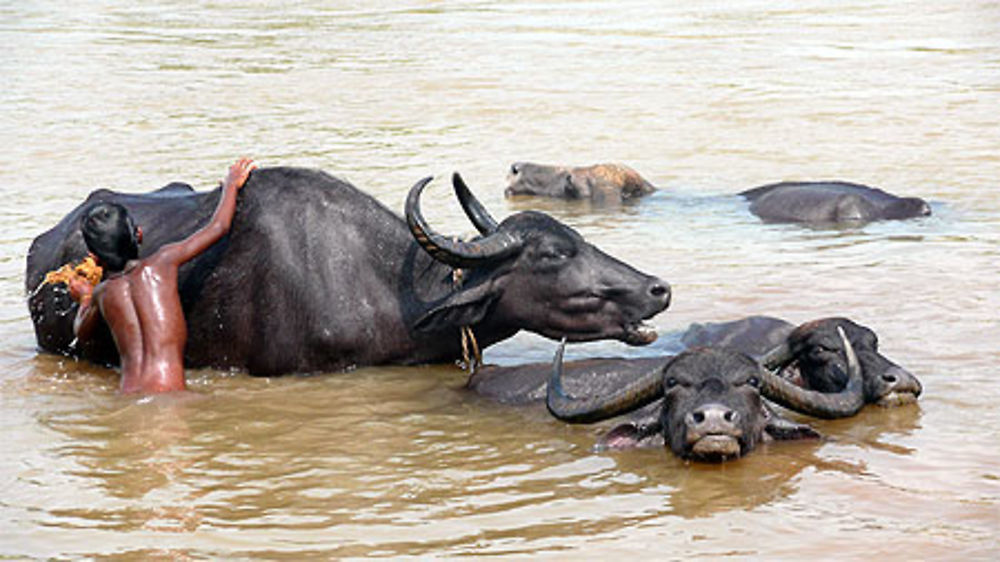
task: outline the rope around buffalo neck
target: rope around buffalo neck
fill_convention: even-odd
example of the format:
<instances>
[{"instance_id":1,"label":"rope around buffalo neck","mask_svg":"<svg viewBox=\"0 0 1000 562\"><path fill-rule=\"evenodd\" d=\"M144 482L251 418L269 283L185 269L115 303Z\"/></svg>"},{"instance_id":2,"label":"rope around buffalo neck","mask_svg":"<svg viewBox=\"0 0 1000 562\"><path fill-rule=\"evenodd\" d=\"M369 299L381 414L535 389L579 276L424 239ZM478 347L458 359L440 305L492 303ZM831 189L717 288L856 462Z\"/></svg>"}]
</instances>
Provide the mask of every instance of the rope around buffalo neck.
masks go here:
<instances>
[{"instance_id":1,"label":"rope around buffalo neck","mask_svg":"<svg viewBox=\"0 0 1000 562\"><path fill-rule=\"evenodd\" d=\"M462 358L458 363L463 370L467 370L470 376L482 365L482 354L474 333L470 325L460 326L462 353ZM453 286L456 290L461 288L464 276L464 270L460 268L455 268L452 272L452 280Z\"/></svg>"}]
</instances>

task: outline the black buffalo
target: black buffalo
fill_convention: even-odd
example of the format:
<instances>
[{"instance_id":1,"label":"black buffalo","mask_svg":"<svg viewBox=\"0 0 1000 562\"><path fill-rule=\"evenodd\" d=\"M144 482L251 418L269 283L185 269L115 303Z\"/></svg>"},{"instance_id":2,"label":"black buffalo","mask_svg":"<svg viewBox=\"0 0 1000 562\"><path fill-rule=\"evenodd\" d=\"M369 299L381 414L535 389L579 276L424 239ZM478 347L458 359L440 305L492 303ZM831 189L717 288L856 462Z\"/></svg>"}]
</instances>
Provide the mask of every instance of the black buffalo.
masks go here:
<instances>
[{"instance_id":1,"label":"black buffalo","mask_svg":"<svg viewBox=\"0 0 1000 562\"><path fill-rule=\"evenodd\" d=\"M573 423L592 423L627 414L634 418L615 427L601 439L602 446L620 448L654 443L659 438L679 456L699 460L716 461L745 455L761 442L774 439L799 439L819 436L811 427L782 418L761 398L769 398L796 411L821 412L850 409L862 402L863 382L859 362L843 329L838 329L848 381L840 392L828 393L805 389L776 374L748 355L727 347L695 347L676 356L628 359L618 358L587 359L562 366L563 345L558 350L552 367L537 363L515 367L486 367L471 377L468 385L471 390L502 402L517 404L545 400L550 411L559 419Z\"/></svg>"},{"instance_id":2,"label":"black buffalo","mask_svg":"<svg viewBox=\"0 0 1000 562\"><path fill-rule=\"evenodd\" d=\"M787 392L787 396L796 400L808 400L811 393L801 391L765 369L751 357L730 349L699 347L683 352L675 357L648 365L634 380L607 393L590 394L581 398L570 397L563 389L562 344L557 352L547 390L547 405L551 413L559 419L574 423L592 423L634 411L655 402L655 410L614 428L603 439L604 444L613 447L634 446L657 435L678 456L697 460L718 461L744 456L765 440L819 437L810 427L780 417L762 400L762 393ZM860 387L860 371L847 343L851 388ZM635 363L618 361L617 365L608 362L605 367L635 371Z\"/></svg>"},{"instance_id":3,"label":"black buffalo","mask_svg":"<svg viewBox=\"0 0 1000 562\"><path fill-rule=\"evenodd\" d=\"M546 401L557 416L574 423L591 423L620 415L621 419L602 435L598 443L600 449L623 449L664 444L680 457L708 461L716 461L746 454L762 441L819 437L808 425L793 422L778 415L760 396L761 367L747 355L725 349L697 348L676 356L645 358L600 358L572 361L559 368L558 389L547 382L553 371L552 364L535 363L513 367L485 367L469 380L470 390L503 403L523 405ZM658 386L664 377L685 381L685 386L676 386L666 395ZM672 407L665 401L669 395Z\"/></svg>"},{"instance_id":4,"label":"black buffalo","mask_svg":"<svg viewBox=\"0 0 1000 562\"><path fill-rule=\"evenodd\" d=\"M632 169L620 164L601 164L585 167L566 167L545 165L523 162L511 164L508 180L509 184L505 191L505 196L528 195L543 196L564 199L586 199L598 202L613 202L637 198L654 192L656 188Z\"/></svg>"},{"instance_id":5,"label":"black buffalo","mask_svg":"<svg viewBox=\"0 0 1000 562\"><path fill-rule=\"evenodd\" d=\"M847 382L844 345L836 330L843 329L857 356L863 380L863 399L860 403L842 404L832 409L800 409L803 413L823 417L844 417L853 415L865 404L888 406L914 403L922 392L921 383L915 376L889 359L879 351L877 335L870 329L846 318L836 317L807 322L797 327L777 318L755 316L726 323L693 325L682 337L683 343L689 346L711 345L728 347L759 357L769 368L782 370L785 377L806 389L827 393L838 393L844 390Z\"/></svg>"},{"instance_id":6,"label":"black buffalo","mask_svg":"<svg viewBox=\"0 0 1000 562\"><path fill-rule=\"evenodd\" d=\"M764 398L801 413L827 418L851 416L867 403L890 405L913 403L922 391L918 379L879 353L874 332L845 318L828 318L795 326L776 318L756 316L731 322L693 325L680 338L690 349L676 356L636 358L602 358L574 361L562 366L562 350L557 353L558 372L548 364L535 363L513 367L484 367L471 377L467 386L478 394L503 403L526 404L545 400L558 418L577 423L590 423L628 413L632 419L618 425L601 439L602 446L625 447L652 443L660 437L681 457L715 460L744 454L762 440L816 437L812 429L777 416L765 400L760 408L747 406Z\"/></svg>"},{"instance_id":7,"label":"black buffalo","mask_svg":"<svg viewBox=\"0 0 1000 562\"><path fill-rule=\"evenodd\" d=\"M876 188L847 182L832 181L828 182L784 182L767 185L740 192L750 203L750 211L767 222L828 224L847 223L862 223L880 220L906 219L931 215L931 209L925 200L915 197L899 197Z\"/></svg>"},{"instance_id":8,"label":"black buffalo","mask_svg":"<svg viewBox=\"0 0 1000 562\"><path fill-rule=\"evenodd\" d=\"M405 221L354 186L320 171L294 168L270 168L254 171L242 192L230 234L180 270L180 292L190 332L184 359L190 367L244 368L257 375L343 370L354 366L452 361L461 355L460 330L468 326L483 348L525 329L550 337L582 341L613 338L637 345L651 342L656 336L642 321L667 308L671 293L667 282L639 272L585 242L576 231L543 213L522 211L497 224L456 174L453 179L456 195L481 236L463 243L430 230L419 211L419 196L431 178L418 182L407 196ZM75 310L62 285L41 285L45 273L86 254L78 224L82 211L95 201L116 201L126 206L146 233L140 256L146 256L163 244L186 237L206 221L218 202L219 191L195 192L187 185L174 185L149 194L133 195L98 190L52 229L36 238L27 257L26 287L38 344L43 349L113 364L118 358L108 333L86 346L74 346L71 326Z\"/></svg>"}]
</instances>

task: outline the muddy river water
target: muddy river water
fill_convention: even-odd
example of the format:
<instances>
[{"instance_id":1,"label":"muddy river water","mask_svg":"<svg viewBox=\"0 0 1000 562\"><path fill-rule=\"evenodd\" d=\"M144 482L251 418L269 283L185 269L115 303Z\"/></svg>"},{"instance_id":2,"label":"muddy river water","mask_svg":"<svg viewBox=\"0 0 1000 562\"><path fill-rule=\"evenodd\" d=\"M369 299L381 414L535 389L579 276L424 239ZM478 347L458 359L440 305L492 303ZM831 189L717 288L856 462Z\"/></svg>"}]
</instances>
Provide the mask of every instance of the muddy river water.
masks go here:
<instances>
[{"instance_id":1,"label":"muddy river water","mask_svg":"<svg viewBox=\"0 0 1000 562\"><path fill-rule=\"evenodd\" d=\"M312 2L51 2L44 0L0 4L0 416L0 557L131 559L269 558L290 559L498 556L573 559L992 559L1000 546L1000 6L994 2L690 2ZM421 176L436 174L422 207L435 229L457 233L471 230L444 179L458 169L496 217L538 207L576 228L599 248L673 284L674 304L653 321L663 336L653 349L608 342L571 346L569 356L661 354L688 324L765 313L797 322L844 314L878 332L883 352L921 378L925 391L917 405L891 409L869 407L853 419L813 422L826 440L769 445L738 461L717 465L687 464L661 449L605 453L591 448L602 427L564 426L538 408L503 407L463 391L463 372L451 365L359 369L353 373L259 379L237 372L189 370L189 395L143 399L118 395L116 372L37 351L25 303L24 264L29 243L98 186L137 192L183 180L201 189L214 187L231 161L246 153L266 165L316 166L346 179L401 213L406 190ZM930 200L932 217L838 229L761 224L732 193L783 179L844 179ZM503 198L506 169L516 160L583 165L608 161L627 162L661 189L643 202L615 209ZM530 333L488 349L486 362L504 364L550 359L556 344Z\"/></svg>"}]
</instances>

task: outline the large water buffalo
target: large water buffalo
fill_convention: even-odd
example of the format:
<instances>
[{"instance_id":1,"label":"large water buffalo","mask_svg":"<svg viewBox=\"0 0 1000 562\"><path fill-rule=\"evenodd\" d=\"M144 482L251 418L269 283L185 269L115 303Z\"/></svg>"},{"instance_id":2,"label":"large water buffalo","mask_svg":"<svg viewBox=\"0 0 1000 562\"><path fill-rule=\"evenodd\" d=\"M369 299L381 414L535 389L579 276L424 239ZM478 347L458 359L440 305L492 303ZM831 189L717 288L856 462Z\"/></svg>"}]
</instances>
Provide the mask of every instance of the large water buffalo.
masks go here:
<instances>
[{"instance_id":1,"label":"large water buffalo","mask_svg":"<svg viewBox=\"0 0 1000 562\"><path fill-rule=\"evenodd\" d=\"M767 222L782 223L836 224L841 223L862 223L880 220L906 219L931 215L931 209L925 200L915 197L899 197L869 186L839 181L823 182L784 182L767 185L740 192L750 203L750 211Z\"/></svg>"},{"instance_id":2,"label":"large water buffalo","mask_svg":"<svg viewBox=\"0 0 1000 562\"><path fill-rule=\"evenodd\" d=\"M566 199L587 199L597 202L613 202L637 198L654 192L656 188L632 169L620 164L601 164L584 167L566 167L545 165L523 162L511 164L508 180L509 184L505 191L505 196L532 195Z\"/></svg>"},{"instance_id":3,"label":"large water buffalo","mask_svg":"<svg viewBox=\"0 0 1000 562\"><path fill-rule=\"evenodd\" d=\"M474 197L457 174L452 178L456 195L481 237L463 242L433 232L420 213L419 197L431 178L418 182L407 195L405 220L348 183L320 171L281 167L254 171L240 197L230 235L180 270L180 291L190 333L184 359L190 367L243 368L256 375L344 370L355 366L453 361L462 355L460 331L467 326L482 348L507 338L524 329L550 337L582 341L613 338L635 345L650 343L656 334L642 322L665 309L671 298L669 285L601 252L566 225L541 212L520 212L498 223ZM95 201L115 201L127 207L146 234L140 258L166 243L185 237L202 224L215 207L220 191L196 192L179 183L141 196L98 189L52 229L35 238L27 259L26 287L38 344L46 350L113 364L118 358L108 333L84 346L73 345L72 322L75 310L62 285L40 284L46 272L85 255L78 217Z\"/></svg>"}]
</instances>

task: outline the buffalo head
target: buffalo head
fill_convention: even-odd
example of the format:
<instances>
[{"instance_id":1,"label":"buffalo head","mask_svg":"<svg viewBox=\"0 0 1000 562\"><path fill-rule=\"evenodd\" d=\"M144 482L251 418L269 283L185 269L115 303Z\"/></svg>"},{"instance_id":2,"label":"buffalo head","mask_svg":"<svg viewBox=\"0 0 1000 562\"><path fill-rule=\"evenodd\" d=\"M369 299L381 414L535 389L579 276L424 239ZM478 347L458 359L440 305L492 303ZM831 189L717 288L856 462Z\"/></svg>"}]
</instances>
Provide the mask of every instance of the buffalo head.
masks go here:
<instances>
[{"instance_id":1,"label":"buffalo head","mask_svg":"<svg viewBox=\"0 0 1000 562\"><path fill-rule=\"evenodd\" d=\"M635 170L621 164L602 164L586 167L571 168L519 162L512 164L508 178L509 184L505 191L506 196L523 195L535 195L566 199L628 199L652 193L656 188L638 174Z\"/></svg>"},{"instance_id":2,"label":"buffalo head","mask_svg":"<svg viewBox=\"0 0 1000 562\"><path fill-rule=\"evenodd\" d=\"M878 339L873 331L846 318L828 318L802 324L790 333L786 342L773 349L764 359L765 364L772 368L796 368L803 387L825 393L838 393L843 391L848 381L844 342L838 335L838 330L843 330L857 357L862 374L863 402L889 406L915 402L922 391L922 386L916 377L878 352ZM855 414L857 410L852 407L842 411L831 411L829 418Z\"/></svg>"},{"instance_id":3,"label":"buffalo head","mask_svg":"<svg viewBox=\"0 0 1000 562\"><path fill-rule=\"evenodd\" d=\"M547 393L548 408L557 418L574 423L591 423L632 411L662 398L659 418L656 422L641 427L631 423L616 427L604 440L607 445L618 446L634 444L655 433L661 433L665 443L678 456L695 460L720 461L745 455L762 441L769 439L795 439L819 436L812 428L782 418L773 412L762 399L762 391L777 378L749 356L726 348L695 348L682 353L651 370L607 396L573 398L566 395L561 383L563 346L556 353ZM860 379L856 361L851 361L855 383Z\"/></svg>"},{"instance_id":4,"label":"buffalo head","mask_svg":"<svg viewBox=\"0 0 1000 562\"><path fill-rule=\"evenodd\" d=\"M886 220L903 219L926 216L930 216L932 212L930 206L924 199L917 197L902 197L886 206L883 212Z\"/></svg>"},{"instance_id":5,"label":"buffalo head","mask_svg":"<svg viewBox=\"0 0 1000 562\"><path fill-rule=\"evenodd\" d=\"M420 194L431 178L420 181L412 189L406 202L406 219L414 238L436 260L464 271L462 288L416 320L416 329L431 329L451 325L478 325L494 330L526 329L554 339L565 337L572 341L616 339L635 345L649 344L657 337L655 331L642 322L667 308L672 293L666 281L642 273L590 245L573 229L545 214L532 211L516 213L498 224L467 188L459 175L453 175L454 189L467 215L482 235L470 241L462 241L433 232L421 214L419 203Z\"/></svg>"}]
</instances>

